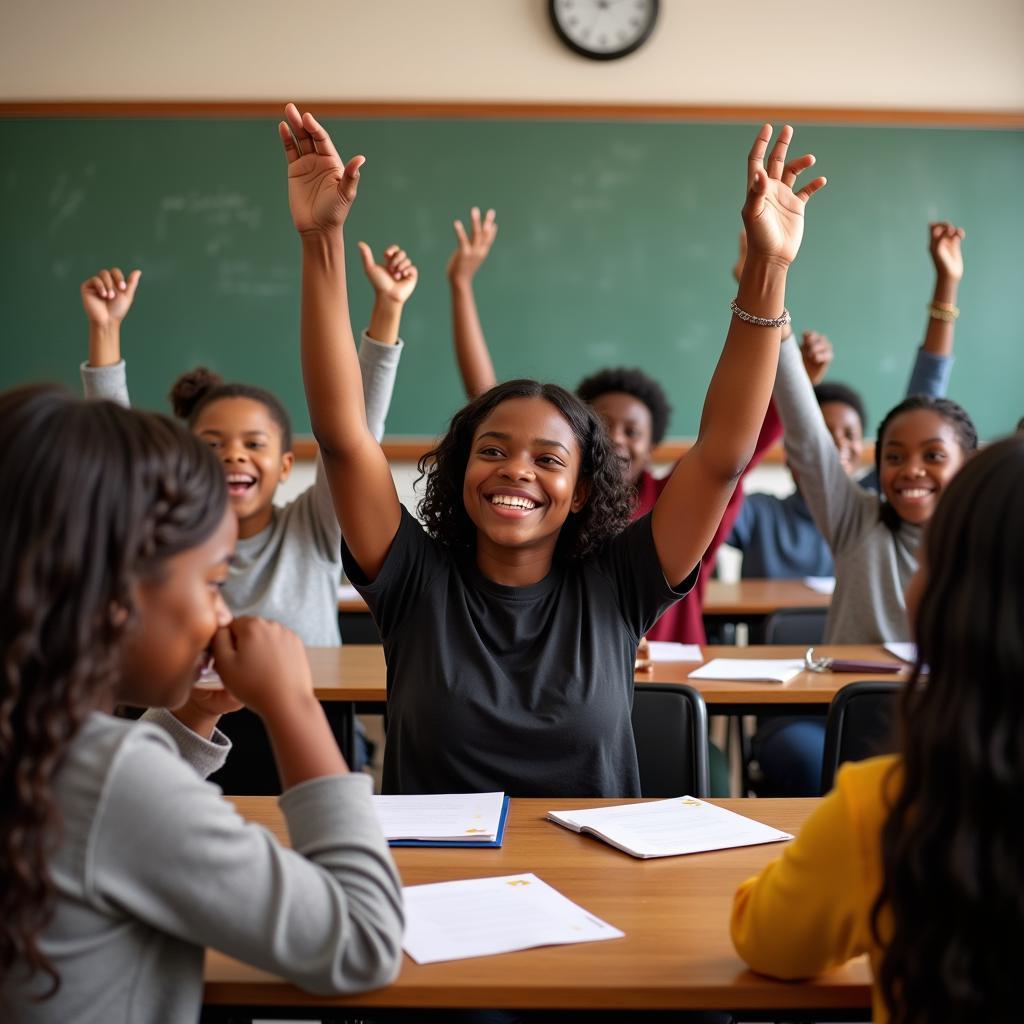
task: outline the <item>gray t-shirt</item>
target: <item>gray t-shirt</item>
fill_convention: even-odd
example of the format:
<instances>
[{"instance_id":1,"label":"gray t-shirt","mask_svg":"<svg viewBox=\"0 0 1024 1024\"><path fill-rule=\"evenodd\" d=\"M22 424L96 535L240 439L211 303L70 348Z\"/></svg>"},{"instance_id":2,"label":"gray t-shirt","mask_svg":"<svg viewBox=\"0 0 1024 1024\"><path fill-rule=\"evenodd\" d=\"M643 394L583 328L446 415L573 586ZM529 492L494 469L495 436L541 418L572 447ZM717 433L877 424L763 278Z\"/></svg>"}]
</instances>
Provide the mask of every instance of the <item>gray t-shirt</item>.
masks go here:
<instances>
[{"instance_id":1,"label":"gray t-shirt","mask_svg":"<svg viewBox=\"0 0 1024 1024\"><path fill-rule=\"evenodd\" d=\"M472 557L458 557L430 537L404 507L399 528L379 575L370 584L343 543L345 572L366 600L381 632L387 661L388 729L382 788L387 793L433 793L501 790L518 797L640 797L639 773L631 723L635 654L639 640L669 606L692 589L700 565L675 589L666 582L655 550L649 514L639 519L597 553L579 561L558 562L540 583L518 588L499 585L482 576Z\"/></svg>"},{"instance_id":2,"label":"gray t-shirt","mask_svg":"<svg viewBox=\"0 0 1024 1024\"><path fill-rule=\"evenodd\" d=\"M880 495L861 486L846 475L793 339L783 342L773 398L784 426L784 444L788 462L800 480L800 488L816 524L832 551L835 564L836 587L827 619L825 641L831 643L878 643L911 639L903 593L918 564L917 554L922 534L921 527L903 522L893 531L880 518Z\"/></svg>"},{"instance_id":3,"label":"gray t-shirt","mask_svg":"<svg viewBox=\"0 0 1024 1024\"><path fill-rule=\"evenodd\" d=\"M318 778L294 787L280 798L293 849L282 847L264 828L244 821L214 786L200 778L223 761L229 747L219 733L208 743L164 711L155 711L136 724L93 712L70 746L54 785L64 828L50 867L59 894L55 914L42 936L42 947L60 972L61 986L55 997L36 1003L30 997L45 985L41 976L29 986L15 973L0 996L0 1019L30 1024L194 1024L199 1015L203 982L203 947L209 946L317 992L355 992L388 984L399 973L403 922L400 881L372 807L370 778L358 774Z\"/></svg>"},{"instance_id":4,"label":"gray t-shirt","mask_svg":"<svg viewBox=\"0 0 1024 1024\"><path fill-rule=\"evenodd\" d=\"M340 542L341 533L322 462L318 459L315 483L292 502L282 507L274 506L272 522L257 535L239 540L223 591L225 600L235 615L256 615L278 621L294 631L308 646L337 646L341 643L337 615L338 586L341 578ZM359 354L368 424L379 441L382 436L390 402L403 342L388 346L375 341L364 333ZM82 363L81 370L85 396L129 404L124 360L113 366L95 368Z\"/></svg>"}]
</instances>

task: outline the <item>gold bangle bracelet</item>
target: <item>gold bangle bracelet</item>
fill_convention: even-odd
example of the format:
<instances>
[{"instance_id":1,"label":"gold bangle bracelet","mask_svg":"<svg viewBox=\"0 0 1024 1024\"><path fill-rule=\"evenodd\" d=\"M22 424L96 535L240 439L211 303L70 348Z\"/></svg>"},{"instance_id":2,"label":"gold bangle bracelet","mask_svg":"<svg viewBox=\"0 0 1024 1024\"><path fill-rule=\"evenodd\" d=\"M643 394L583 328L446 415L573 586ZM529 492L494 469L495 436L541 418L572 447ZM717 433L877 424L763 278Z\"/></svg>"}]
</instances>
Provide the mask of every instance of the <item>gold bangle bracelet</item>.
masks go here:
<instances>
[{"instance_id":1,"label":"gold bangle bracelet","mask_svg":"<svg viewBox=\"0 0 1024 1024\"><path fill-rule=\"evenodd\" d=\"M930 317L945 322L953 322L957 320L960 314L959 308L950 304L938 303L934 303L927 306Z\"/></svg>"}]
</instances>

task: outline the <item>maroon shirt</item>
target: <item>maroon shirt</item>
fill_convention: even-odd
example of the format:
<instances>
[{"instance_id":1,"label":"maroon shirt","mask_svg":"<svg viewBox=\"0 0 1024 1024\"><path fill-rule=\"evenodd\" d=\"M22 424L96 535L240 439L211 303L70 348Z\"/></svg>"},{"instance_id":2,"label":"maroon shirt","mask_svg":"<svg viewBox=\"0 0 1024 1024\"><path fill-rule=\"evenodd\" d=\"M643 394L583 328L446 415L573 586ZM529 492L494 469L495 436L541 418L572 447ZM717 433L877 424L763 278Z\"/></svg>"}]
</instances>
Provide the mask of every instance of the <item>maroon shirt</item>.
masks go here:
<instances>
[{"instance_id":1,"label":"maroon shirt","mask_svg":"<svg viewBox=\"0 0 1024 1024\"><path fill-rule=\"evenodd\" d=\"M665 612L647 634L649 640L705 644L706 638L703 622L703 604L707 583L714 570L718 549L731 531L743 503L742 477L759 463L765 452L775 444L782 435L782 426L773 401L769 405L753 455L730 498L718 528L704 555L698 578L692 590ZM672 474L657 479L645 470L637 484L637 497L633 517L637 519L651 511Z\"/></svg>"}]
</instances>

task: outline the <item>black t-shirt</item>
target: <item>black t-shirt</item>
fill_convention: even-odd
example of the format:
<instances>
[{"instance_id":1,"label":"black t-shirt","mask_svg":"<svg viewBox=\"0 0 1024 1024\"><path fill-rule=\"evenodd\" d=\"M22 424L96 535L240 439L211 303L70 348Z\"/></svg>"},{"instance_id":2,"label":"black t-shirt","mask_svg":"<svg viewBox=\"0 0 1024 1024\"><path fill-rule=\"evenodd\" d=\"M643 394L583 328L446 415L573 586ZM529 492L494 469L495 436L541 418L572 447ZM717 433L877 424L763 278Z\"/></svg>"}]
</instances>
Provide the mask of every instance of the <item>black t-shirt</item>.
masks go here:
<instances>
[{"instance_id":1,"label":"black t-shirt","mask_svg":"<svg viewBox=\"0 0 1024 1024\"><path fill-rule=\"evenodd\" d=\"M636 797L641 794L631 721L635 651L639 640L664 610L692 588L698 568L675 590L666 582L655 550L649 514L636 521L598 552L582 560L555 564L546 579L527 587L510 587L493 583L480 573L471 555L460 557L430 538L404 507L400 525L378 577L369 585L343 541L342 551L345 573L366 600L381 633L387 662L388 724L382 791L399 794L502 791L514 796Z\"/></svg>"}]
</instances>

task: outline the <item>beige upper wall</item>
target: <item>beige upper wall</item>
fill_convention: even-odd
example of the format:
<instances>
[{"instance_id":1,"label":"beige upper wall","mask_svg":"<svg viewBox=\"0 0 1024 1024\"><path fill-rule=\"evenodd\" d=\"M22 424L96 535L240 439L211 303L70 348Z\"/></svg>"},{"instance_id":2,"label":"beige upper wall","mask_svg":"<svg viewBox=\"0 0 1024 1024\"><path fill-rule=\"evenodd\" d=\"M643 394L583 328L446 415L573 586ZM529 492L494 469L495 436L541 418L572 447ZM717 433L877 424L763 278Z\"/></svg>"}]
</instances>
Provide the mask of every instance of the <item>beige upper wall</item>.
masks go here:
<instances>
[{"instance_id":1,"label":"beige upper wall","mask_svg":"<svg viewBox=\"0 0 1024 1024\"><path fill-rule=\"evenodd\" d=\"M558 101L1024 110L1024 2L1020 0L827 0L816 6L803 0L663 0L659 27L643 50L619 62L591 62L573 55L557 41L548 23L546 0L133 0L3 0L0 40L0 100L83 99L253 99Z\"/></svg>"}]
</instances>

